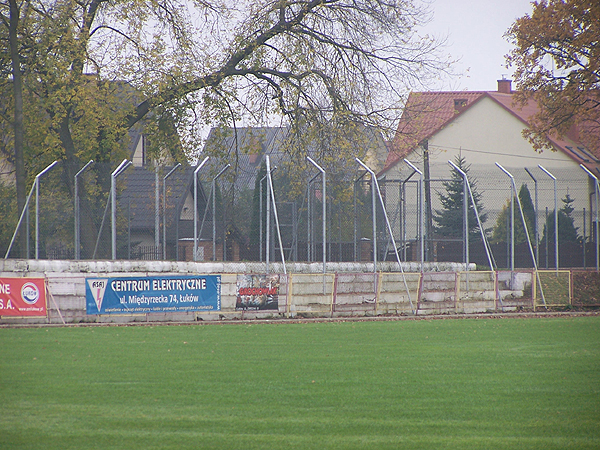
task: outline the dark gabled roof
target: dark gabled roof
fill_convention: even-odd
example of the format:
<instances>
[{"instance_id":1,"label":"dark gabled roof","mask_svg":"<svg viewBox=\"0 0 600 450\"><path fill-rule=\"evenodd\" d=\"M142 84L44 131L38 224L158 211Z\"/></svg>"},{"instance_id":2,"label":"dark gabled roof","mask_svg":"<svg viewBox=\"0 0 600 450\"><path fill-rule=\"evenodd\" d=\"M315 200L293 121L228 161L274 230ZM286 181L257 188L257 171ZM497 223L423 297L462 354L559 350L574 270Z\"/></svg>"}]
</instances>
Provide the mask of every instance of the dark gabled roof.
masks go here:
<instances>
[{"instance_id":1,"label":"dark gabled roof","mask_svg":"<svg viewBox=\"0 0 600 450\"><path fill-rule=\"evenodd\" d=\"M139 167L131 167L122 174L120 184L125 187L120 193L118 201L121 209L126 216L130 218L130 226L135 229L144 229L153 228L155 221L154 217L155 213L154 199L155 183L155 173Z\"/></svg>"},{"instance_id":2,"label":"dark gabled roof","mask_svg":"<svg viewBox=\"0 0 600 450\"><path fill-rule=\"evenodd\" d=\"M269 155L271 164L275 165L285 156L282 148L289 136L289 129L285 127L248 127L236 128L221 127L211 129L205 145L204 152L210 154L219 153L226 156L222 159L228 162L235 173L235 189L239 191L254 188L255 180L266 155ZM208 162L207 174L210 179L222 169L214 159Z\"/></svg>"},{"instance_id":3,"label":"dark gabled roof","mask_svg":"<svg viewBox=\"0 0 600 450\"><path fill-rule=\"evenodd\" d=\"M126 170L121 177L120 183L123 187L119 195L119 205L122 211L130 216L130 225L132 230L154 230L155 224L155 171L140 167L134 167ZM185 200L188 195L193 196L193 167L177 168L166 180L166 220L168 240L172 239L175 234L175 220L179 217ZM173 167L164 167L159 173L159 219L162 227L162 197L164 177ZM199 207L203 208L207 201L205 192L206 188L202 182L198 184Z\"/></svg>"},{"instance_id":4,"label":"dark gabled roof","mask_svg":"<svg viewBox=\"0 0 600 450\"><path fill-rule=\"evenodd\" d=\"M295 137L289 127L256 127L228 128L221 127L212 129L206 142L204 152L211 154L219 153L226 156L222 160L231 163L230 171L235 173L235 188L238 192L254 188L257 175L268 154L272 168L291 157L287 147ZM387 154L387 146L380 132L370 127L363 127L358 131L363 138L353 144L362 147L367 146L370 151L383 154ZM209 178L220 170L215 161L209 161L210 169L205 172ZM303 144L307 146L306 153L312 155L318 152L311 142Z\"/></svg>"}]
</instances>

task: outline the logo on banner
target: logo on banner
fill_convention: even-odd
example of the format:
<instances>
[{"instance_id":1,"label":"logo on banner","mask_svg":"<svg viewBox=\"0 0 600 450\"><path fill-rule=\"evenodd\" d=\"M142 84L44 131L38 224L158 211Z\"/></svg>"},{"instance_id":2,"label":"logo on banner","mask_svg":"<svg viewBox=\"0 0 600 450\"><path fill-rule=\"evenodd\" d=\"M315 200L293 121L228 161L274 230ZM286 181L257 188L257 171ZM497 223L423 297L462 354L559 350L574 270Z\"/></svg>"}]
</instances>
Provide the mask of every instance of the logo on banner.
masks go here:
<instances>
[{"instance_id":1,"label":"logo on banner","mask_svg":"<svg viewBox=\"0 0 600 450\"><path fill-rule=\"evenodd\" d=\"M93 279L91 280L87 280L92 296L96 304L98 310L101 310L102 303L108 282L108 279Z\"/></svg>"},{"instance_id":2,"label":"logo on banner","mask_svg":"<svg viewBox=\"0 0 600 450\"><path fill-rule=\"evenodd\" d=\"M28 282L22 286L21 293L21 297L24 302L30 305L35 304L38 300L40 296L40 292L37 286L34 283Z\"/></svg>"}]
</instances>

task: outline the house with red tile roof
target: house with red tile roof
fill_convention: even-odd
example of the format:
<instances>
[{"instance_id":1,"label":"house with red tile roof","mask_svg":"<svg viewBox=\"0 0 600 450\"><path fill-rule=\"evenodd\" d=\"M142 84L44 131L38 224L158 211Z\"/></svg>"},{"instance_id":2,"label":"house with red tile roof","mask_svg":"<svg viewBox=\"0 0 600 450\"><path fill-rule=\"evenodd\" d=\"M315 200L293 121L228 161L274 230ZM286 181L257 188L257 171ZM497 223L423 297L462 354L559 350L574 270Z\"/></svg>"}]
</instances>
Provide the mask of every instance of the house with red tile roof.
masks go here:
<instances>
[{"instance_id":1,"label":"house with red tile roof","mask_svg":"<svg viewBox=\"0 0 600 450\"><path fill-rule=\"evenodd\" d=\"M490 91L414 92L410 94L394 138L390 143L390 150L384 167L378 174L388 176L405 158L416 161L422 160L422 151L425 144L429 147L431 161L441 157L444 161L459 153L471 164L488 164L492 160L508 167L522 167L540 164L550 167L562 167L566 164L583 164L600 176L598 169L598 159L580 143L566 137L560 139L550 138L552 148L538 153L522 134L523 129L528 128L528 121L539 109L533 101L524 106L514 103L510 80L498 80L498 91Z\"/></svg>"},{"instance_id":2,"label":"house with red tile roof","mask_svg":"<svg viewBox=\"0 0 600 450\"><path fill-rule=\"evenodd\" d=\"M579 165L584 165L600 178L600 161L577 140L577 133L570 133L568 137L549 139L551 148L538 152L522 133L529 128L529 120L539 110L534 102L522 106L515 102L510 80L498 80L498 89L493 91L412 92L409 96L394 138L389 143L389 152L384 166L377 176L382 180L404 182L402 189L407 189L403 195L388 195L388 212L403 214L416 210L418 192L415 183L415 172L405 162L406 158L425 174L429 173L429 196L432 216L442 209L440 198L446 191L443 180L449 180L453 170L448 163L462 157L469 168L469 177L481 195L481 205L489 217L483 228L494 229L501 211L511 199L511 180L496 164L500 164L514 176L517 190L525 183L538 206L539 239L542 234L546 216L554 211L554 193L553 180L538 166L542 167L557 178L558 209L564 205L560 200L568 194L573 200L575 223L581 235L585 231L590 238L595 212L595 191L593 181ZM399 232L408 233L407 240L419 238L416 215L408 214L408 222L399 228ZM435 233L431 232L429 239L436 239ZM520 220L517 212L516 221Z\"/></svg>"}]
</instances>

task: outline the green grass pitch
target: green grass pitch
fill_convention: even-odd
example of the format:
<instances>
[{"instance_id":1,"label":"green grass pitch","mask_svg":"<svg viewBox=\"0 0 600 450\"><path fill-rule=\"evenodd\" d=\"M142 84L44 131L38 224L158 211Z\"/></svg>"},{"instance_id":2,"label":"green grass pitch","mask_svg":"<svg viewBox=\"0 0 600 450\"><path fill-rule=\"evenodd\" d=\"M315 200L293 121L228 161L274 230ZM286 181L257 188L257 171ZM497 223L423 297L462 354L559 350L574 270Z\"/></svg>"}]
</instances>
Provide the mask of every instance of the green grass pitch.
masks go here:
<instances>
[{"instance_id":1,"label":"green grass pitch","mask_svg":"<svg viewBox=\"0 0 600 450\"><path fill-rule=\"evenodd\" d=\"M600 449L600 317L591 317L512 319L412 320L373 322L291 323L161 326L0 329L0 449L469 449Z\"/></svg>"}]
</instances>

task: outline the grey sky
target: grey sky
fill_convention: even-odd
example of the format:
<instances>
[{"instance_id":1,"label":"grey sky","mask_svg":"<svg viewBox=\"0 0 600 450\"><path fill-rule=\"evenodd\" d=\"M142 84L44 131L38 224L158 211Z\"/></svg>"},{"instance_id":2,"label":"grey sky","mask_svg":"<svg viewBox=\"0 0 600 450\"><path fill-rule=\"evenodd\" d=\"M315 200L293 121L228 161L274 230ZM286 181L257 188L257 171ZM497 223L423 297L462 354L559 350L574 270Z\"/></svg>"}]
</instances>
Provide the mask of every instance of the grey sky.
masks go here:
<instances>
[{"instance_id":1,"label":"grey sky","mask_svg":"<svg viewBox=\"0 0 600 450\"><path fill-rule=\"evenodd\" d=\"M424 28L427 33L437 36L448 36L448 45L444 52L462 60L456 65L456 71L465 74L458 79L443 79L438 86L432 86L432 90L436 89L447 90L496 90L496 81L504 76L511 79L512 69L505 68L505 55L513 48L503 36L516 19L532 12L530 0L431 0L431 5L434 15L433 21Z\"/></svg>"}]
</instances>

